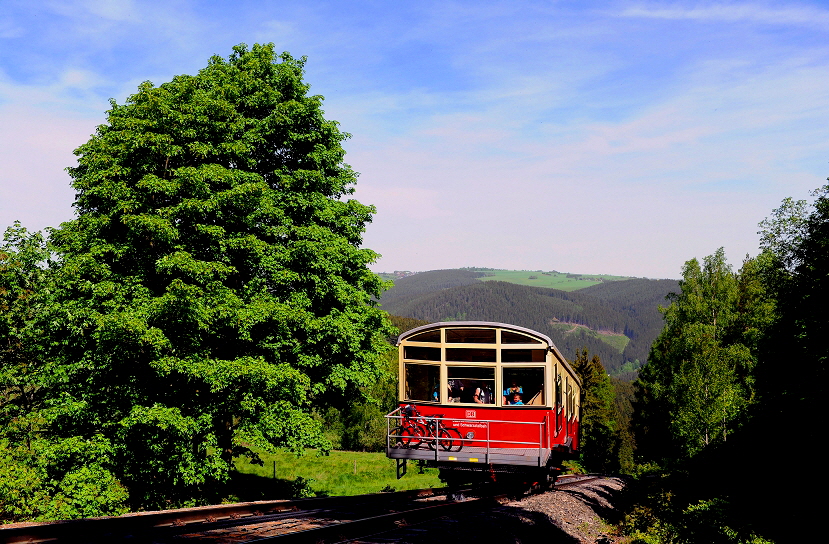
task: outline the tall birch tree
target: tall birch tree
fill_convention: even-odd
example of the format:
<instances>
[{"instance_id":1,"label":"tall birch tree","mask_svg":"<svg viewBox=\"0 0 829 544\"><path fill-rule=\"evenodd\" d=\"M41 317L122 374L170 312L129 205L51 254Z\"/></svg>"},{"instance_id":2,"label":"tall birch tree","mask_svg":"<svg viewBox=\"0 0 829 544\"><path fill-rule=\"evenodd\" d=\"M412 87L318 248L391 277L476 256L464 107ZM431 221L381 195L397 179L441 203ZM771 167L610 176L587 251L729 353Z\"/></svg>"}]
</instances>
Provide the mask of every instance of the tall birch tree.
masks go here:
<instances>
[{"instance_id":1,"label":"tall birch tree","mask_svg":"<svg viewBox=\"0 0 829 544\"><path fill-rule=\"evenodd\" d=\"M637 383L639 443L666 457L685 457L694 455L714 443L726 441L731 433L740 426L755 397L754 370L757 363L758 342L773 319L774 303L767 294L762 279L763 259L747 259L739 273L734 273L726 261L725 252L721 248L700 263L696 258L686 262L680 284L681 293L669 295L670 305L662 309L666 325L652 347L648 364L641 372ZM672 444L667 448L654 443L669 438Z\"/></svg>"}]
</instances>

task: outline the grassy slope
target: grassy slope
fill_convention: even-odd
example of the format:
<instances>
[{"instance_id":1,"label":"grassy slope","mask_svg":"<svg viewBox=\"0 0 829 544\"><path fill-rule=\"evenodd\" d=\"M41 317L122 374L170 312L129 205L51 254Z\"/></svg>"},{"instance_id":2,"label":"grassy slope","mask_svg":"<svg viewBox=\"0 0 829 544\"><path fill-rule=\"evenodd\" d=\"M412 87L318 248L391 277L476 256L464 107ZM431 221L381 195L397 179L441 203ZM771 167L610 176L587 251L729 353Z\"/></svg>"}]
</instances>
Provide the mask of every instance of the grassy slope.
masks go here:
<instances>
[{"instance_id":1,"label":"grassy slope","mask_svg":"<svg viewBox=\"0 0 829 544\"><path fill-rule=\"evenodd\" d=\"M615 349L621 354L630 341L628 337L622 334L600 331L596 331L585 326L565 323L551 325L554 329L562 331L564 335L581 332L585 335L601 341Z\"/></svg>"},{"instance_id":2,"label":"grassy slope","mask_svg":"<svg viewBox=\"0 0 829 544\"><path fill-rule=\"evenodd\" d=\"M551 288L567 291L573 291L593 286L605 282L626 280L631 278L622 276L575 274L567 274L554 271L545 272L539 271L513 270L499 270L473 269L477 271L485 272L486 276L481 278L481 281L503 281L520 285Z\"/></svg>"},{"instance_id":3,"label":"grassy slope","mask_svg":"<svg viewBox=\"0 0 829 544\"><path fill-rule=\"evenodd\" d=\"M292 485L298 476L308 481L311 488L316 494L335 496L375 493L392 488L396 491L444 486L438 478L436 469L426 469L422 475L413 463L409 463L409 472L400 480L396 479L394 460L386 458L384 453L332 451L329 456L318 456L315 451L311 450L300 457L286 451L274 454L260 453L265 466L252 465L241 459L236 461L238 474L234 475L233 494L240 500L253 500L291 498L293 491ZM274 460L276 464L276 479L274 479Z\"/></svg>"}]
</instances>

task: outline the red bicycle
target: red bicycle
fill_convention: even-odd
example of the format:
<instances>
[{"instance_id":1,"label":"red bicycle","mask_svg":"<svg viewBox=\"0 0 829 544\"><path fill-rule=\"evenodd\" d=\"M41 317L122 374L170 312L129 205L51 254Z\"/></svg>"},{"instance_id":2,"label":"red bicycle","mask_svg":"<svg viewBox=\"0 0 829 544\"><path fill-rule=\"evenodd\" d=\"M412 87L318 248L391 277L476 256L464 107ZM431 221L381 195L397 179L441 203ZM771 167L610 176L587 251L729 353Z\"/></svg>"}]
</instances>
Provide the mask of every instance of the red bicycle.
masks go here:
<instances>
[{"instance_id":1,"label":"red bicycle","mask_svg":"<svg viewBox=\"0 0 829 544\"><path fill-rule=\"evenodd\" d=\"M401 411L402 416L401 425L395 428L390 432L390 436L396 445L408 448L417 448L425 441L429 448L434 450L437 443L445 451L460 451L463 446L463 439L458 429L445 426L442 421L444 414L436 414L424 417L413 405L407 405Z\"/></svg>"}]
</instances>

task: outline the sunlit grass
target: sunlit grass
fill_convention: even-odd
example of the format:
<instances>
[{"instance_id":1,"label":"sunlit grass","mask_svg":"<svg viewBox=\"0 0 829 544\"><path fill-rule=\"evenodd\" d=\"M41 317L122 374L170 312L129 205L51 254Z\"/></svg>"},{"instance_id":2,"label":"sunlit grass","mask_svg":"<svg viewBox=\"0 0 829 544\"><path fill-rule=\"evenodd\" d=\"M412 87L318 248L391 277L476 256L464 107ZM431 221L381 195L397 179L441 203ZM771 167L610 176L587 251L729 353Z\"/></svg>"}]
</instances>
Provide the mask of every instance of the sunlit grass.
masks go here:
<instances>
[{"instance_id":1,"label":"sunlit grass","mask_svg":"<svg viewBox=\"0 0 829 544\"><path fill-rule=\"evenodd\" d=\"M438 477L436 469L425 469L423 474L419 474L418 468L413 462L409 463L408 472L402 479L396 480L395 461L387 458L384 453L374 453L339 451L333 451L327 456L320 456L316 450L308 450L305 454L299 457L292 453L282 452L274 454L261 453L264 466L253 465L241 459L236 464L238 472L245 475L257 476L258 485L267 485L267 479L274 481L274 489L285 489L288 482L294 482L301 477L315 494L337 496L376 493L381 491L417 489L443 486Z\"/></svg>"},{"instance_id":2,"label":"sunlit grass","mask_svg":"<svg viewBox=\"0 0 829 544\"><path fill-rule=\"evenodd\" d=\"M574 277L570 277L566 274L554 272L507 270L486 270L487 277L478 278L483 281L502 281L522 285L552 288L567 291L573 291L601 283L601 281L617 281L629 279L630 277L605 275L569 275Z\"/></svg>"},{"instance_id":3,"label":"sunlit grass","mask_svg":"<svg viewBox=\"0 0 829 544\"><path fill-rule=\"evenodd\" d=\"M575 333L580 334L584 334L599 340L609 345L621 353L622 353L630 340L628 337L622 334L595 331L586 326L569 323L553 323L553 327L567 334Z\"/></svg>"}]
</instances>

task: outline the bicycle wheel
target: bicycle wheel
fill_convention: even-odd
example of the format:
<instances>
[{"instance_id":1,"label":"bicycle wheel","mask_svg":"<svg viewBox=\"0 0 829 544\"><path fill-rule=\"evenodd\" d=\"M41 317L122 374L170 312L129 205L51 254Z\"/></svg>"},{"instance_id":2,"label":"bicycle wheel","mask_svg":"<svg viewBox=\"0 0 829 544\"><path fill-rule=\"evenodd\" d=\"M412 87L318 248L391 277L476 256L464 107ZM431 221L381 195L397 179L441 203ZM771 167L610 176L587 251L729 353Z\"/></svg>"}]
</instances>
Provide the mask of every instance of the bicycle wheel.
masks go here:
<instances>
[{"instance_id":1,"label":"bicycle wheel","mask_svg":"<svg viewBox=\"0 0 829 544\"><path fill-rule=\"evenodd\" d=\"M414 431L417 435L420 442L425 442L429 449L434 450L436 445L435 437L432 425L428 423L418 423Z\"/></svg>"},{"instance_id":2,"label":"bicycle wheel","mask_svg":"<svg viewBox=\"0 0 829 544\"><path fill-rule=\"evenodd\" d=\"M390 445L393 447L398 447L409 448L411 445L414 438L414 435L410 427L402 426L398 426L390 431ZM418 440L417 444L421 443Z\"/></svg>"},{"instance_id":3,"label":"bicycle wheel","mask_svg":"<svg viewBox=\"0 0 829 544\"><path fill-rule=\"evenodd\" d=\"M446 428L441 429L441 445L447 451L460 451L463 447L463 439L460 431L456 428L444 427ZM444 433L446 433L448 440L445 446L443 442Z\"/></svg>"},{"instance_id":4,"label":"bicycle wheel","mask_svg":"<svg viewBox=\"0 0 829 544\"><path fill-rule=\"evenodd\" d=\"M454 442L453 437L447 429L444 428L439 431L439 441L441 448L445 451L452 451L453 443Z\"/></svg>"},{"instance_id":5,"label":"bicycle wheel","mask_svg":"<svg viewBox=\"0 0 829 544\"><path fill-rule=\"evenodd\" d=\"M431 441L428 440L431 435L431 432L427 426L421 423L412 423L408 428L411 435L411 446L409 447L415 448L419 447L422 442L429 441L431 446Z\"/></svg>"}]
</instances>

